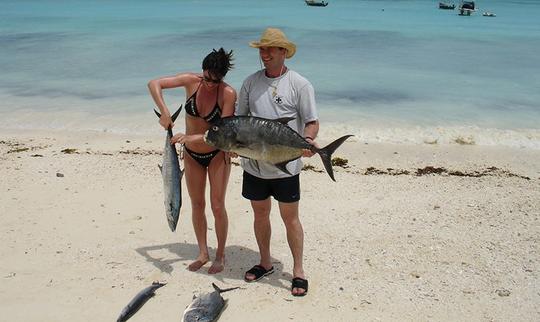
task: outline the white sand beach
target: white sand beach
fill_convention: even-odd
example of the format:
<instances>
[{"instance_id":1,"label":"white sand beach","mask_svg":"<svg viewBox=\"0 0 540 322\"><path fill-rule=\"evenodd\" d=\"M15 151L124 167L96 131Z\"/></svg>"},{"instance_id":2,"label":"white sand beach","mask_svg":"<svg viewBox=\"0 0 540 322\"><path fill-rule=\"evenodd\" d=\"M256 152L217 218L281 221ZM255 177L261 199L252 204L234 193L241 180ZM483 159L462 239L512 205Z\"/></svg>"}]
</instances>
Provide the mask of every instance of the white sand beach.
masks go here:
<instances>
[{"instance_id":1,"label":"white sand beach","mask_svg":"<svg viewBox=\"0 0 540 322\"><path fill-rule=\"evenodd\" d=\"M0 135L0 321L115 321L122 309L137 292L157 280L168 283L129 321L180 321L183 312L195 294L212 291L212 281L221 287L242 287L222 295L229 301L219 321L540 321L540 150L464 145L407 145L367 144L353 139L346 142L334 155L348 160L347 168L335 166L336 183L325 172L304 171L301 176L302 189L301 216L305 232L305 270L311 286L306 297L297 299L289 294L292 260L277 207L272 210L273 227L272 250L276 272L256 283L244 283L243 272L258 262L257 248L252 229L252 214L249 202L241 197L241 167L233 166L227 197L227 207L230 223L225 272L215 275L207 275L208 264L195 274L185 268L197 256L197 247L191 223L190 204L184 184L184 200L177 232L170 232L165 218L162 180L157 166L160 162L165 136L143 137L92 132L28 131L1 130ZM207 205L209 246L216 246L212 215ZM316 156L305 162L322 170L321 160ZM322 144L333 138L321 138Z\"/></svg>"}]
</instances>

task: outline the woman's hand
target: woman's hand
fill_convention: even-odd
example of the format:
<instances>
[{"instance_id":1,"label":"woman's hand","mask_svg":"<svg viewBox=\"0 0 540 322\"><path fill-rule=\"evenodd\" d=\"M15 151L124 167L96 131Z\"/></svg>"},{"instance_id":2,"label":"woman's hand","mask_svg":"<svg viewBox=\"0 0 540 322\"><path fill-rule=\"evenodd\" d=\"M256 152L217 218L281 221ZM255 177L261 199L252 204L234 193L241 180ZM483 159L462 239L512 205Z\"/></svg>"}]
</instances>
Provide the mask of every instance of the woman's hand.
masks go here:
<instances>
[{"instance_id":1,"label":"woman's hand","mask_svg":"<svg viewBox=\"0 0 540 322\"><path fill-rule=\"evenodd\" d=\"M174 123L172 121L171 116L167 113L168 114L163 113L160 118L159 120L159 124L166 130L173 127L174 125Z\"/></svg>"},{"instance_id":2,"label":"woman's hand","mask_svg":"<svg viewBox=\"0 0 540 322\"><path fill-rule=\"evenodd\" d=\"M184 133L179 132L172 137L170 141L171 144L174 144L178 143L183 144L186 139L185 138L189 135L185 135Z\"/></svg>"},{"instance_id":3,"label":"woman's hand","mask_svg":"<svg viewBox=\"0 0 540 322\"><path fill-rule=\"evenodd\" d=\"M179 143L180 144L201 143L203 143L203 135L201 134L187 135L183 133L180 132L176 134L171 138L171 144Z\"/></svg>"}]
</instances>

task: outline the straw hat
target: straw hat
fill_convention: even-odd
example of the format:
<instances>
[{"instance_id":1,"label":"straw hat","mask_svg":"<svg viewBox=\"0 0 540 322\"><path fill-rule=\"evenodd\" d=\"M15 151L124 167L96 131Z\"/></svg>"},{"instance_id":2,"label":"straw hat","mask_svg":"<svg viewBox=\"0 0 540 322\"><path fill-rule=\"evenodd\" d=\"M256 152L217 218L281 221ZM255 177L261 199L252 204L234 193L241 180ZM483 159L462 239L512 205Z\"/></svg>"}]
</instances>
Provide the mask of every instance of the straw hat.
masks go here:
<instances>
[{"instance_id":1,"label":"straw hat","mask_svg":"<svg viewBox=\"0 0 540 322\"><path fill-rule=\"evenodd\" d=\"M264 47L278 47L283 48L287 50L286 58L291 58L295 54L296 50L296 45L288 40L285 35L280 29L274 28L267 28L263 33L261 37L260 41L253 41L249 43L250 46L255 48Z\"/></svg>"}]
</instances>

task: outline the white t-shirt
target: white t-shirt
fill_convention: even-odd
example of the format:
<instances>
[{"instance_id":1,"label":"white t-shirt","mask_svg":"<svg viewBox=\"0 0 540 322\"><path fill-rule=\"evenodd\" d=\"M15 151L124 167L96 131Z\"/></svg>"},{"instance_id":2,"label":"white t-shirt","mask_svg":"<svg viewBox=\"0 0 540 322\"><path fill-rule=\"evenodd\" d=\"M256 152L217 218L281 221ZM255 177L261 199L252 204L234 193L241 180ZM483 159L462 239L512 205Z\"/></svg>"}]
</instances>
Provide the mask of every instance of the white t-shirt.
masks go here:
<instances>
[{"instance_id":1,"label":"white t-shirt","mask_svg":"<svg viewBox=\"0 0 540 322\"><path fill-rule=\"evenodd\" d=\"M276 119L286 117L292 117L296 119L287 124L302 136L306 123L318 120L313 86L309 81L294 71L288 69L282 76L275 78L270 78L265 75L264 69L249 76L244 82L241 89L235 115L248 115L270 119ZM262 161L258 161L258 168L255 161L243 158L241 164L244 170L253 175L265 179L289 177L290 176L273 165ZM290 162L287 166L288 171L295 175L300 173L302 166L301 158Z\"/></svg>"}]
</instances>

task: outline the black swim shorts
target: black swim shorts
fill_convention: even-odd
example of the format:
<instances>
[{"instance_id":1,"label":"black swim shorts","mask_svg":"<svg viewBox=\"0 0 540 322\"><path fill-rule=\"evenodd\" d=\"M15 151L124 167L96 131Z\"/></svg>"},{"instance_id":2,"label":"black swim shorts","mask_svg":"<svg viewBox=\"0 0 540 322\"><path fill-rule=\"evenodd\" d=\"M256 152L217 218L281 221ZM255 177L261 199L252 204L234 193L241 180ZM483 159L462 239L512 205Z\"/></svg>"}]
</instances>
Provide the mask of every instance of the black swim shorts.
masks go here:
<instances>
[{"instance_id":1,"label":"black swim shorts","mask_svg":"<svg viewBox=\"0 0 540 322\"><path fill-rule=\"evenodd\" d=\"M243 177L242 196L249 200L256 201L264 200L271 196L279 202L290 203L295 202L300 200L300 189L299 174L291 177L271 179L265 179L254 176L245 171L244 170Z\"/></svg>"}]
</instances>

